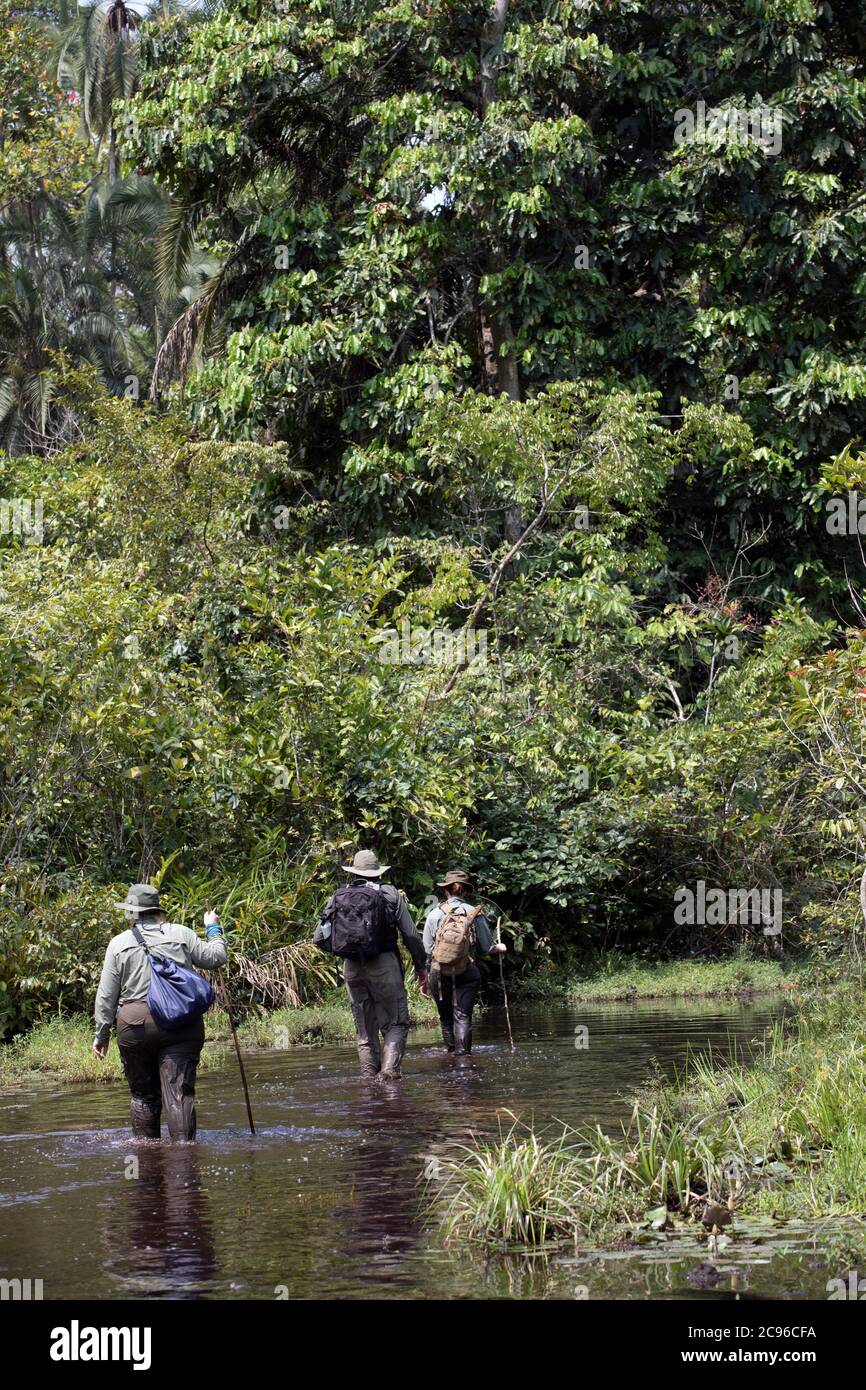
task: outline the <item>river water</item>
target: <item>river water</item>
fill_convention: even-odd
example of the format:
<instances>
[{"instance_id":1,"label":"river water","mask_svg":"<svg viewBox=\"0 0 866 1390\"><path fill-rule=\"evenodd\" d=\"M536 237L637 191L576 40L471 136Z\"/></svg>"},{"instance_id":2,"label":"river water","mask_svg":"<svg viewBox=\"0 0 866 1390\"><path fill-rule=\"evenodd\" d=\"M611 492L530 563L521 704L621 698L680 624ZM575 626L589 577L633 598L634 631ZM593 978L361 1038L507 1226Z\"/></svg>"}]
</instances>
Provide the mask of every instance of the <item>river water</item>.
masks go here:
<instances>
[{"instance_id":1,"label":"river water","mask_svg":"<svg viewBox=\"0 0 866 1390\"><path fill-rule=\"evenodd\" d=\"M612 1297L635 1298L825 1297L826 1278L836 1274L815 1234L792 1231L783 1243L709 1262L702 1250L681 1257L664 1244L633 1254L556 1251L544 1256L488 1256L445 1248L425 1217L423 1172L435 1157L474 1135L493 1134L514 1115L538 1125L599 1123L615 1131L628 1113L627 1097L659 1067L669 1075L693 1052L748 1050L772 1020L767 1003L689 1003L535 1007L514 1018L516 1051L509 1050L502 1011L492 1008L478 1019L472 1062L460 1065L437 1049L433 1032L413 1032L401 1085L368 1089L357 1082L354 1047L337 1045L251 1053L247 1065L258 1134L249 1136L234 1057L200 1076L198 1144L132 1143L127 1127L128 1099L125 1085L8 1091L0 1096L0 1276L43 1279L44 1298L246 1298ZM588 1028L588 1047L578 1047L580 1027Z\"/></svg>"}]
</instances>

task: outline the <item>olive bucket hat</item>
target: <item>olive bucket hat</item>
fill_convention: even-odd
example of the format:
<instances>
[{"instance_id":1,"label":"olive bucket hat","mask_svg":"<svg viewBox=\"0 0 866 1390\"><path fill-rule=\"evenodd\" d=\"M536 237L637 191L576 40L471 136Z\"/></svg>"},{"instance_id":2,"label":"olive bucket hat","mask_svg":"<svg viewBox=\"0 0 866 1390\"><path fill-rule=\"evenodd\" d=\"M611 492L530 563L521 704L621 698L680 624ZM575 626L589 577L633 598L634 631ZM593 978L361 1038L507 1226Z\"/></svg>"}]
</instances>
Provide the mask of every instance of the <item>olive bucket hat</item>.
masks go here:
<instances>
[{"instance_id":1,"label":"olive bucket hat","mask_svg":"<svg viewBox=\"0 0 866 1390\"><path fill-rule=\"evenodd\" d=\"M150 884L134 884L128 890L126 900L121 903L115 903L114 906L120 910L138 915L144 913L160 910L159 891Z\"/></svg>"},{"instance_id":2,"label":"olive bucket hat","mask_svg":"<svg viewBox=\"0 0 866 1390\"><path fill-rule=\"evenodd\" d=\"M343 870L347 873L365 878L376 878L388 871L390 865L380 865L376 854L367 850L360 850L355 855L351 865L343 864Z\"/></svg>"}]
</instances>

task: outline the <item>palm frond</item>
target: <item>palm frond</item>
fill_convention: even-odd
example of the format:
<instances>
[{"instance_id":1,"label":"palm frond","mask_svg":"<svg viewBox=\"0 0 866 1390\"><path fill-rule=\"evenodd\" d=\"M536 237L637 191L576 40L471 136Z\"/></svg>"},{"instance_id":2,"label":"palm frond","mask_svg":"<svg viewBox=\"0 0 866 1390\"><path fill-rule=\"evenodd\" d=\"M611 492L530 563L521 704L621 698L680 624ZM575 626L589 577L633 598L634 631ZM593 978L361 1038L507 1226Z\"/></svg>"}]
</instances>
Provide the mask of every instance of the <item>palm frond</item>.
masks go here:
<instances>
[{"instance_id":1,"label":"palm frond","mask_svg":"<svg viewBox=\"0 0 866 1390\"><path fill-rule=\"evenodd\" d=\"M175 379L184 379L196 348L201 328L208 310L208 297L204 294L179 316L167 334L157 354L152 376L150 392L151 399L157 399L162 391Z\"/></svg>"},{"instance_id":2,"label":"palm frond","mask_svg":"<svg viewBox=\"0 0 866 1390\"><path fill-rule=\"evenodd\" d=\"M166 301L178 293L185 282L185 275L195 247L195 228L199 213L198 207L191 207L183 203L175 203L166 212L160 228L155 257L156 286L161 298Z\"/></svg>"}]
</instances>

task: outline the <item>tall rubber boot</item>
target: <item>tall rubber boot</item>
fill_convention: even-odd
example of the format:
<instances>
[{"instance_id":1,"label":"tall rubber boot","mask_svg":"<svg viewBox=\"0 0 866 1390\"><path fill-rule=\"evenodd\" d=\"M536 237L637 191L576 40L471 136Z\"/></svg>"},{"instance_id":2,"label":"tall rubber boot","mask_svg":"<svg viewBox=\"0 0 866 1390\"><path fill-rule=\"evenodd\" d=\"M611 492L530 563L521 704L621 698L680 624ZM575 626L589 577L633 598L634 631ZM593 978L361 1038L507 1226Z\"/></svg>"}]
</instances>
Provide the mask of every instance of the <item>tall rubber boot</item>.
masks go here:
<instances>
[{"instance_id":1,"label":"tall rubber boot","mask_svg":"<svg viewBox=\"0 0 866 1390\"><path fill-rule=\"evenodd\" d=\"M405 1048L405 1040L398 1043L392 1042L386 1042L384 1046L382 1065L379 1075L379 1080L399 1080L402 1076L400 1066Z\"/></svg>"},{"instance_id":2,"label":"tall rubber boot","mask_svg":"<svg viewBox=\"0 0 866 1390\"><path fill-rule=\"evenodd\" d=\"M441 1030L444 1043L448 1052L451 1053L455 1051L455 1039L453 1027L447 1024L443 1021L441 1024Z\"/></svg>"},{"instance_id":3,"label":"tall rubber boot","mask_svg":"<svg viewBox=\"0 0 866 1390\"><path fill-rule=\"evenodd\" d=\"M160 1104L146 1099L131 1097L130 1112L132 1133L134 1137L139 1138L160 1139Z\"/></svg>"},{"instance_id":4,"label":"tall rubber boot","mask_svg":"<svg viewBox=\"0 0 866 1390\"><path fill-rule=\"evenodd\" d=\"M358 1042L357 1047L360 1070L360 1078L362 1082L372 1082L376 1080L379 1074L380 1060L368 1044L362 1044Z\"/></svg>"},{"instance_id":5,"label":"tall rubber boot","mask_svg":"<svg viewBox=\"0 0 866 1390\"><path fill-rule=\"evenodd\" d=\"M197 1125L195 1102L195 1089L197 1058L180 1055L165 1054L160 1060L160 1074L163 1106L171 1140L185 1142L193 1141L196 1137Z\"/></svg>"},{"instance_id":6,"label":"tall rubber boot","mask_svg":"<svg viewBox=\"0 0 866 1390\"><path fill-rule=\"evenodd\" d=\"M471 1054L472 1046L472 1032L471 1019L455 1015L454 1025L455 1045L455 1056L467 1056Z\"/></svg>"}]
</instances>

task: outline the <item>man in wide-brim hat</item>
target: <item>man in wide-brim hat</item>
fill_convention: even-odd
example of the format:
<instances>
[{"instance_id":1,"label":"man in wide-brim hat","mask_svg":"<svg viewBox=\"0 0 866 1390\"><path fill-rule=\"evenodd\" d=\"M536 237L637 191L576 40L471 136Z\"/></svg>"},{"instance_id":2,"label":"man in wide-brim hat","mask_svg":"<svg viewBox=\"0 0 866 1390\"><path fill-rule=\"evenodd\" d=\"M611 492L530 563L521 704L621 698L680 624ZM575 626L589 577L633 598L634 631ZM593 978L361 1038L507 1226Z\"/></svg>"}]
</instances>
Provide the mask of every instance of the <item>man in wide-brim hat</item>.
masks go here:
<instances>
[{"instance_id":1,"label":"man in wide-brim hat","mask_svg":"<svg viewBox=\"0 0 866 1390\"><path fill-rule=\"evenodd\" d=\"M149 883L131 885L124 900L114 905L126 915L129 928L112 938L107 947L95 1008L96 1032L92 1051L102 1059L107 1053L111 1029L116 1022L118 1046L131 1095L131 1124L135 1137L158 1139L163 1109L172 1140L192 1140L196 1132L195 1087L197 1066L204 1041L204 1020L201 1015L171 1031L159 1026L147 1005L151 974L149 949L184 966L213 969L224 964L228 956L217 912L204 913L205 941L187 927L168 922L161 907L158 890ZM134 931L138 930L145 944L140 943Z\"/></svg>"},{"instance_id":2,"label":"man in wide-brim hat","mask_svg":"<svg viewBox=\"0 0 866 1390\"><path fill-rule=\"evenodd\" d=\"M443 895L443 901L427 915L423 935L423 940L434 998L439 1015L443 1040L447 1051L459 1056L470 1055L472 1046L472 1014L481 983L481 974L475 961L477 956L505 952L506 946L494 943L489 923L482 910L471 903L472 885L470 875L461 868L447 872L437 884ZM462 965L442 966L437 959L440 955L445 959L455 959ZM446 935L451 939L451 957L444 948Z\"/></svg>"},{"instance_id":3,"label":"man in wide-brim hat","mask_svg":"<svg viewBox=\"0 0 866 1390\"><path fill-rule=\"evenodd\" d=\"M352 863L342 865L343 871L350 876L373 880L377 880L384 876L390 869L390 865L380 864L374 852L362 850L356 853Z\"/></svg>"},{"instance_id":4,"label":"man in wide-brim hat","mask_svg":"<svg viewBox=\"0 0 866 1390\"><path fill-rule=\"evenodd\" d=\"M373 851L359 850L351 863L341 866L349 880L331 896L322 911L313 939L323 950L331 951L344 958L343 972L355 1023L362 1080L398 1079L409 1028L408 1002L397 938L401 938L411 957L423 992L427 991L426 960L423 946L404 897L394 885L380 881L390 866L381 864Z\"/></svg>"}]
</instances>

